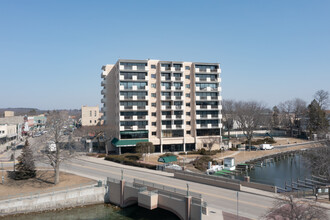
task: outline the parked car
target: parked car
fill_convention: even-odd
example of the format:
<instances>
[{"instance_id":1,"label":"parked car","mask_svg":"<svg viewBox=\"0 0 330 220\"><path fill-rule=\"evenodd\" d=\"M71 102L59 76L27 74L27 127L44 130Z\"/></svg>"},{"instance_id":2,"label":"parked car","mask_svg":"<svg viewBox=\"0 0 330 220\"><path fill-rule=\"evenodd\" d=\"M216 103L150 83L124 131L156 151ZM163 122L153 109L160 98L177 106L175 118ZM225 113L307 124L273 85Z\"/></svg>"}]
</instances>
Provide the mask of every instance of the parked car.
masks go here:
<instances>
[{"instance_id":1,"label":"parked car","mask_svg":"<svg viewBox=\"0 0 330 220\"><path fill-rule=\"evenodd\" d=\"M247 151L248 150L255 151L259 149L255 146L245 146L245 150Z\"/></svg>"},{"instance_id":2,"label":"parked car","mask_svg":"<svg viewBox=\"0 0 330 220\"><path fill-rule=\"evenodd\" d=\"M51 152L49 153L53 152L56 152L56 145L54 141L48 141L47 144L46 148L46 152Z\"/></svg>"},{"instance_id":3,"label":"parked car","mask_svg":"<svg viewBox=\"0 0 330 220\"><path fill-rule=\"evenodd\" d=\"M260 150L270 150L274 148L272 145L268 144L260 144L259 146Z\"/></svg>"}]
</instances>

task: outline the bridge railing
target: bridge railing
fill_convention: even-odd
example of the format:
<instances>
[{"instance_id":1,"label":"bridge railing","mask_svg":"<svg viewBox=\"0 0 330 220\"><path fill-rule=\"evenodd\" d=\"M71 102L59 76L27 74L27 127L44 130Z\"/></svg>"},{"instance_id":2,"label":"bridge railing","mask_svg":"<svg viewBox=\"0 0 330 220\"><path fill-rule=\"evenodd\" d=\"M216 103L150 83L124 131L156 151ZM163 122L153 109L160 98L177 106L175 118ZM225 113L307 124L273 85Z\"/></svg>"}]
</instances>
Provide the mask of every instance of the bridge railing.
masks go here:
<instances>
[{"instance_id":1,"label":"bridge railing","mask_svg":"<svg viewBox=\"0 0 330 220\"><path fill-rule=\"evenodd\" d=\"M148 186L156 189L165 191L178 194L181 195L187 195L187 191L185 190L179 189L172 187L167 186L155 183L142 180L138 179L134 179L134 184L140 184L138 185ZM189 191L189 196L191 196L197 198L202 198L202 196L201 194Z\"/></svg>"}]
</instances>

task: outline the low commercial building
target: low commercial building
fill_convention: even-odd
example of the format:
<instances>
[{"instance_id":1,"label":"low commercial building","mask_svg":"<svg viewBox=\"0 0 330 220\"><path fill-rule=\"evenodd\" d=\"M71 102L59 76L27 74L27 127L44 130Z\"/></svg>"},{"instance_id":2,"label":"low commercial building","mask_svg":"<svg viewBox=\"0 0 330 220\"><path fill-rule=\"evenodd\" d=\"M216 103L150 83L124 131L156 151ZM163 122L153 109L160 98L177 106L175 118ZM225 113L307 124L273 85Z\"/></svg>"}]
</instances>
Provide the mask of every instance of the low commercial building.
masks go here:
<instances>
[{"instance_id":1,"label":"low commercial building","mask_svg":"<svg viewBox=\"0 0 330 220\"><path fill-rule=\"evenodd\" d=\"M99 107L98 105L96 106L82 106L81 111L81 125L84 126L92 126L99 125L100 123L100 116Z\"/></svg>"},{"instance_id":2,"label":"low commercial building","mask_svg":"<svg viewBox=\"0 0 330 220\"><path fill-rule=\"evenodd\" d=\"M7 117L13 117L14 115L14 111L4 111L4 115L5 119Z\"/></svg>"}]
</instances>

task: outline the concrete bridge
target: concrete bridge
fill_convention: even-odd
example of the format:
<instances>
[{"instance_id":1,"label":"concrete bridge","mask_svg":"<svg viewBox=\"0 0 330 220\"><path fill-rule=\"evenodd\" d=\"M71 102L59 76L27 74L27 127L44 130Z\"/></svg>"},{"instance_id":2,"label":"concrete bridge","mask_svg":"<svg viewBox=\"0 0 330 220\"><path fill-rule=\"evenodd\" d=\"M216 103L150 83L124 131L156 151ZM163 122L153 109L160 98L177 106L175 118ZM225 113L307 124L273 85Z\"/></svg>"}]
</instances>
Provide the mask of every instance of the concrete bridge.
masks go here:
<instances>
[{"instance_id":1,"label":"concrete bridge","mask_svg":"<svg viewBox=\"0 0 330 220\"><path fill-rule=\"evenodd\" d=\"M136 179L132 182L127 182L123 179L120 180L107 177L107 186L108 188L106 197L109 198L110 203L114 204L123 208L132 205L136 204L147 209L152 210L157 208L161 208L169 211L175 214L182 220L201 220L203 215L207 215L208 211L206 203L204 203L200 194L189 192L189 187L187 184L187 191L182 190L165 186L165 185L156 184Z\"/></svg>"}]
</instances>

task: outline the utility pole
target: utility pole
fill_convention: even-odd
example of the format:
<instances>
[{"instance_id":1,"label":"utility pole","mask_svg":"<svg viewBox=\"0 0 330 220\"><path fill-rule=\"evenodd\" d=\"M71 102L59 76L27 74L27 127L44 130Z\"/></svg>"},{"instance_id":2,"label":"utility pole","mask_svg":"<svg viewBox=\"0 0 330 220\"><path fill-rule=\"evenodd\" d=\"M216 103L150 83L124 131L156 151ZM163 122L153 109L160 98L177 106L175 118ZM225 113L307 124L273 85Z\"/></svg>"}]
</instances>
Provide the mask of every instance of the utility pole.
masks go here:
<instances>
[{"instance_id":1,"label":"utility pole","mask_svg":"<svg viewBox=\"0 0 330 220\"><path fill-rule=\"evenodd\" d=\"M239 219L239 193L237 190L237 220Z\"/></svg>"}]
</instances>

